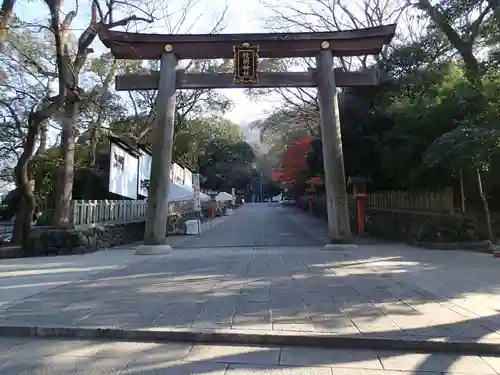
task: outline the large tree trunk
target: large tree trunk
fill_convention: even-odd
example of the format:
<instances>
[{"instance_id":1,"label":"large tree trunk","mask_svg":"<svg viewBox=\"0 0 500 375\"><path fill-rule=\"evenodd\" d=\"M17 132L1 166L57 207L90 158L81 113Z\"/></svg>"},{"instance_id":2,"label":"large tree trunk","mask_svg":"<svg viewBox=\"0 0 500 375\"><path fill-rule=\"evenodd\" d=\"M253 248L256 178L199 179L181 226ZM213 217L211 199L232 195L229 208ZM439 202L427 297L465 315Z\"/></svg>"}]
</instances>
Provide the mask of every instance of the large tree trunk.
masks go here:
<instances>
[{"instance_id":1,"label":"large tree trunk","mask_svg":"<svg viewBox=\"0 0 500 375\"><path fill-rule=\"evenodd\" d=\"M16 184L20 190L22 197L20 206L20 210L15 219L12 237L12 242L18 244L23 244L29 233L36 205L36 199L33 190L33 177L30 164L34 154L36 143L40 130L40 126L50 117L59 110L64 100L65 86L65 81L59 78L59 93L57 97L50 99L45 103L40 103L37 106L44 104L44 107L38 110L33 109L29 116L28 123L28 130L23 151L19 159L15 168ZM59 17L61 0L46 1L51 13L51 26L54 33L57 55L60 56L63 49L62 36L61 28L67 27L62 25ZM7 9L10 9L10 15L7 11L7 16L12 17L12 8L15 0L4 0L2 10L7 3ZM64 23L70 23L70 19L76 15L75 11L67 15ZM58 58L58 71L60 75L64 74L60 69L64 66L62 61ZM41 144L42 149L45 143L42 135ZM5 15L2 20L5 22ZM6 21L10 21L9 17Z\"/></svg>"},{"instance_id":2,"label":"large tree trunk","mask_svg":"<svg viewBox=\"0 0 500 375\"><path fill-rule=\"evenodd\" d=\"M46 121L40 126L39 137L39 143L35 153L35 157L39 159L38 162L43 162L44 158L43 153L47 150L48 138L48 125ZM54 198L51 203L49 198L53 198L53 185L52 190L48 191L46 195L38 195L37 200L39 200L35 209L36 213L45 213L44 209L46 210L54 208L53 204ZM44 191L45 186L44 185L46 182L44 178L39 178L34 170L33 175L35 180L34 191L39 192ZM39 208L41 204L44 208Z\"/></svg>"},{"instance_id":3,"label":"large tree trunk","mask_svg":"<svg viewBox=\"0 0 500 375\"><path fill-rule=\"evenodd\" d=\"M116 74L116 61L114 61L111 66L109 71L103 81L102 100L98 110L98 116L96 122L92 124L91 140L90 161L89 165L91 168L95 166L96 162L97 154L97 148L101 131L102 124L104 121L104 109L107 103L107 100L110 95L110 86ZM95 12L95 5L92 10ZM93 15L93 19L96 17ZM111 10L111 4L110 7Z\"/></svg>"},{"instance_id":4,"label":"large tree trunk","mask_svg":"<svg viewBox=\"0 0 500 375\"><path fill-rule=\"evenodd\" d=\"M23 196L21 196L20 202L18 207L18 211L15 216L12 235L11 243L16 245L23 246L25 238L27 233L28 235L31 228L29 217L29 213L31 209L29 204ZM31 211L34 212L34 210Z\"/></svg>"},{"instance_id":5,"label":"large tree trunk","mask_svg":"<svg viewBox=\"0 0 500 375\"><path fill-rule=\"evenodd\" d=\"M22 246L29 235L31 228L36 208L36 199L34 195L34 180L31 178L28 182L27 187L23 187L21 188L24 192L21 197L19 206L18 211L15 216L11 243ZM26 193L34 197L28 200L24 197Z\"/></svg>"},{"instance_id":6,"label":"large tree trunk","mask_svg":"<svg viewBox=\"0 0 500 375\"><path fill-rule=\"evenodd\" d=\"M78 112L78 98L72 96L66 99L64 107L64 118L62 122L61 143L60 148L63 164L60 168L55 193L59 198L56 202L55 213L53 227L58 228L69 228L71 225L71 204L74 176L75 139L75 123Z\"/></svg>"},{"instance_id":7,"label":"large tree trunk","mask_svg":"<svg viewBox=\"0 0 500 375\"><path fill-rule=\"evenodd\" d=\"M22 245L27 237L30 231L34 213L36 206L36 199L33 191L34 185L32 176L29 165L34 154L36 142L39 133L40 123L35 119L30 119L24 148L22 153L15 168L16 185L20 189L21 195L21 199L19 211L16 215L12 236L12 243Z\"/></svg>"},{"instance_id":8,"label":"large tree trunk","mask_svg":"<svg viewBox=\"0 0 500 375\"><path fill-rule=\"evenodd\" d=\"M13 8L16 0L3 0L2 6L0 10L0 51L2 50L3 44L6 40L8 35L8 27L10 24L13 14Z\"/></svg>"},{"instance_id":9,"label":"large tree trunk","mask_svg":"<svg viewBox=\"0 0 500 375\"><path fill-rule=\"evenodd\" d=\"M47 123L45 123L41 125L40 129L39 144L36 153L36 156L45 152L47 148L48 138L48 128Z\"/></svg>"},{"instance_id":10,"label":"large tree trunk","mask_svg":"<svg viewBox=\"0 0 500 375\"><path fill-rule=\"evenodd\" d=\"M62 122L61 145L60 149L62 154L63 165L60 169L60 173L55 191L58 198L56 202L55 213L53 221L53 228L67 228L71 226L71 203L74 175L75 139L76 132L75 125L78 114L81 90L78 86L79 75L84 66L88 55L92 50L90 46L97 36L99 28L104 25L96 22L97 11L101 13L101 22L105 21L104 16L99 7L97 0L92 2L92 14L90 24L82 33L78 39L78 49L72 62L67 41L67 32L73 20L77 14L77 10L67 13L64 22L60 23L60 16L62 0L43 0L49 8L51 15L51 26L54 31L58 72L59 94L64 96L64 118ZM115 23L105 25L109 28L126 25L131 21L144 19L134 16L129 16Z\"/></svg>"},{"instance_id":11,"label":"large tree trunk","mask_svg":"<svg viewBox=\"0 0 500 375\"><path fill-rule=\"evenodd\" d=\"M92 129L91 142L90 158L89 165L91 168L95 167L96 163L97 155L97 151L99 131L98 126L101 127L98 125L94 125L94 128Z\"/></svg>"},{"instance_id":12,"label":"large tree trunk","mask_svg":"<svg viewBox=\"0 0 500 375\"><path fill-rule=\"evenodd\" d=\"M485 215L487 229L488 239L493 242L495 242L495 240L492 228L490 211L488 201L483 189L482 180L481 174L479 169L476 169L476 173L478 190L483 206L483 208Z\"/></svg>"}]
</instances>

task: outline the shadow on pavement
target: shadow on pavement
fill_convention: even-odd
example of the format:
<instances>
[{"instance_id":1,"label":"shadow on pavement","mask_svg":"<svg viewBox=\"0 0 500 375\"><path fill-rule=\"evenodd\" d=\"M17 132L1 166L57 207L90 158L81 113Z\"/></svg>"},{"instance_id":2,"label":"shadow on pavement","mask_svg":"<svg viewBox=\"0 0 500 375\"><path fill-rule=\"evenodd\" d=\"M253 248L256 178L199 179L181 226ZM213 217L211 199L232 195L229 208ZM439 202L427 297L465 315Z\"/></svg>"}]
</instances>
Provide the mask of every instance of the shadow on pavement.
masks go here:
<instances>
[{"instance_id":1,"label":"shadow on pavement","mask_svg":"<svg viewBox=\"0 0 500 375\"><path fill-rule=\"evenodd\" d=\"M0 325L91 327L108 327L130 329L155 329L168 328L210 330L239 330L262 333L327 333L349 337L389 337L405 339L426 339L500 342L500 282L497 264L483 254L474 254L457 251L427 251L393 244L367 245L352 251L324 251L310 244L319 239L294 222L271 224L279 215L270 214L267 219L261 214L267 210L249 208L238 217L193 240L188 248L181 248L165 256L100 273L91 279L71 283L25 299L0 311ZM399 366L398 353L366 351L347 351L305 353L310 349L289 348L279 352L274 362L275 348L263 348L263 358L274 358L265 363L253 358L262 354L213 351L210 358L187 353L165 362L165 350L123 365L130 374L164 373L169 374L204 373L188 371L188 366L207 366L220 362L225 372L228 363L233 363L268 368L280 365L343 367L345 363L377 363L387 369ZM440 353L410 356L411 371L456 372L457 363L470 362L470 366L483 366L483 361L474 357ZM310 246L268 246L289 241ZM260 235L265 239L262 248L252 244ZM220 247L221 236L226 236L226 244L239 243L235 246ZM494 373L490 365L484 365L480 373ZM270 237L265 237L273 228L279 230ZM205 373L222 373L215 368ZM245 220L259 218L248 225Z\"/></svg>"},{"instance_id":2,"label":"shadow on pavement","mask_svg":"<svg viewBox=\"0 0 500 375\"><path fill-rule=\"evenodd\" d=\"M154 343L40 340L21 340L11 339L10 346L1 341L0 370L3 374L49 374L53 375L80 374L102 374L141 375L166 374L170 375L207 374L332 374L345 372L351 374L379 375L381 370L392 371L396 374L445 373L484 374L497 374L500 368L499 357L483 357L457 354L435 353L418 353L363 350L325 349L298 347L271 347L212 345L195 345L187 343Z\"/></svg>"}]
</instances>

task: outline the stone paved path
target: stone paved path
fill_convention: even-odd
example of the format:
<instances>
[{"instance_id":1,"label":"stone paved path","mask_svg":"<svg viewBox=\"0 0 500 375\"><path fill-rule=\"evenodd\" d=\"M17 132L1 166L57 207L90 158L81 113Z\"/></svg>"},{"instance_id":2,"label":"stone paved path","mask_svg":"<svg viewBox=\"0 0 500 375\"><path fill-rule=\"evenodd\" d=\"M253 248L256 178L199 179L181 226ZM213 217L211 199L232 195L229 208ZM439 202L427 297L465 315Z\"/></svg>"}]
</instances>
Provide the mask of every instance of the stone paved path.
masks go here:
<instances>
[{"instance_id":1,"label":"stone paved path","mask_svg":"<svg viewBox=\"0 0 500 375\"><path fill-rule=\"evenodd\" d=\"M191 240L183 241L179 247L189 248L198 247L251 247L274 246L320 246L325 244L327 239L324 232L318 233L312 232L295 219L297 215L305 216L293 208L284 207L271 203L260 203L258 204L246 204L234 211L234 215L201 236L193 236Z\"/></svg>"},{"instance_id":2,"label":"stone paved path","mask_svg":"<svg viewBox=\"0 0 500 375\"><path fill-rule=\"evenodd\" d=\"M210 231L190 240L192 247L186 245L165 256L155 257L96 274L89 278L57 287L0 308L0 325L29 326L107 327L130 329L178 329L227 331L231 332L329 334L357 337L378 337L467 340L500 343L500 262L489 255L455 251L423 250L395 244L367 244L351 251L326 251L320 246L314 246L324 232L319 223L296 211L261 204L248 206ZM265 244L288 243L297 246L250 246L261 235L267 235ZM223 244L225 240L238 246L214 247L200 247L203 243L212 245Z\"/></svg>"},{"instance_id":3,"label":"stone paved path","mask_svg":"<svg viewBox=\"0 0 500 375\"><path fill-rule=\"evenodd\" d=\"M135 246L130 245L83 255L65 256L58 256L9 259L0 260L0 307L27 297L68 283L86 279L102 272L118 268L128 264L146 260L133 254Z\"/></svg>"},{"instance_id":4,"label":"stone paved path","mask_svg":"<svg viewBox=\"0 0 500 375\"><path fill-rule=\"evenodd\" d=\"M424 375L451 374L474 374L495 375L500 374L500 358L485 356L466 356L453 354L424 354L380 351L303 348L299 347L290 348L245 346L197 345L186 343L154 343L87 341L30 340L12 338L0 340L0 374L5 375L99 375L272 375L401 375L420 374Z\"/></svg>"},{"instance_id":5,"label":"stone paved path","mask_svg":"<svg viewBox=\"0 0 500 375\"><path fill-rule=\"evenodd\" d=\"M138 328L164 328L264 332L325 332L339 335L412 338L453 338L494 341L500 340L500 294L497 261L485 255L457 252L444 253L396 246L366 245L353 252L330 252L311 247L241 248L217 248L179 249L152 262L142 262L100 274L91 279L65 285L25 299L0 311L0 325L27 325Z\"/></svg>"}]
</instances>

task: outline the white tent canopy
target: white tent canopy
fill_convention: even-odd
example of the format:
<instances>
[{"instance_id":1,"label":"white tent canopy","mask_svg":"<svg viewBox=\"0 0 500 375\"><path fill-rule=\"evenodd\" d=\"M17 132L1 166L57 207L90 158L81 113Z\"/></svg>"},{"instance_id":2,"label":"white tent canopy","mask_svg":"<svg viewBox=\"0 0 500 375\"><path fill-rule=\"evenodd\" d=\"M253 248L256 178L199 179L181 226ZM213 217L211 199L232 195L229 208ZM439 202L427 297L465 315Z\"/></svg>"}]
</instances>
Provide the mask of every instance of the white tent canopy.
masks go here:
<instances>
[{"instance_id":1,"label":"white tent canopy","mask_svg":"<svg viewBox=\"0 0 500 375\"><path fill-rule=\"evenodd\" d=\"M200 197L201 201L210 201L210 196L202 192L200 192ZM182 185L183 187L187 189L193 194L194 194L194 190L192 186L190 185Z\"/></svg>"},{"instance_id":2,"label":"white tent canopy","mask_svg":"<svg viewBox=\"0 0 500 375\"><path fill-rule=\"evenodd\" d=\"M182 201L191 200L193 196L192 192L189 190L184 186L178 185L174 183L170 183L169 186L168 197L168 201L172 202L173 201Z\"/></svg>"},{"instance_id":3,"label":"white tent canopy","mask_svg":"<svg viewBox=\"0 0 500 375\"><path fill-rule=\"evenodd\" d=\"M221 192L217 194L215 198L216 201L219 202L231 201L233 199L232 195L225 192Z\"/></svg>"},{"instance_id":4,"label":"white tent canopy","mask_svg":"<svg viewBox=\"0 0 500 375\"><path fill-rule=\"evenodd\" d=\"M169 185L168 200L169 202L182 201L188 201L193 199L193 195L194 191L191 186L185 185L179 185L171 182ZM201 192L200 197L201 201L209 201L211 197Z\"/></svg>"}]
</instances>

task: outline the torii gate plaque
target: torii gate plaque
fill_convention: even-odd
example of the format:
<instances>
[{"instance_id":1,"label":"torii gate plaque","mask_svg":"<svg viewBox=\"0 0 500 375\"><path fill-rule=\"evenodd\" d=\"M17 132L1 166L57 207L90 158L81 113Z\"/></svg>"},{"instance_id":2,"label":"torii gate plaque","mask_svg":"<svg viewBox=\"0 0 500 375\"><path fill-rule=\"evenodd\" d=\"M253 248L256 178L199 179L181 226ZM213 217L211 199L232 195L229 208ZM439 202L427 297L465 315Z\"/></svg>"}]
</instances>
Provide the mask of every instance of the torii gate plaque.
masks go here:
<instances>
[{"instance_id":1,"label":"torii gate plaque","mask_svg":"<svg viewBox=\"0 0 500 375\"><path fill-rule=\"evenodd\" d=\"M145 237L145 245L160 245L165 243L167 224L169 173L171 165L175 110L175 89L258 87L318 87L327 203L329 235L331 243L343 242L350 237L349 219L340 126L338 114L336 87L377 85L377 74L368 72L346 72L333 69L333 56L357 56L378 54L384 45L391 41L397 25L388 25L377 27L336 32L253 34L166 35L122 32L104 29L99 34L101 40L111 51L116 59L134 59L161 60L161 71L143 75L125 75L116 77L116 90L135 90L158 89L155 136L154 140ZM175 68L179 59L213 59L217 58L239 58L234 74L189 74ZM257 73L257 57L270 58L316 57L317 69L296 73Z\"/></svg>"},{"instance_id":2,"label":"torii gate plaque","mask_svg":"<svg viewBox=\"0 0 500 375\"><path fill-rule=\"evenodd\" d=\"M254 45L252 46L248 43L244 43L240 46L233 46L233 50L234 54L233 58L234 66L234 77L233 82L236 84L258 84L258 56L259 46Z\"/></svg>"}]
</instances>

